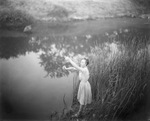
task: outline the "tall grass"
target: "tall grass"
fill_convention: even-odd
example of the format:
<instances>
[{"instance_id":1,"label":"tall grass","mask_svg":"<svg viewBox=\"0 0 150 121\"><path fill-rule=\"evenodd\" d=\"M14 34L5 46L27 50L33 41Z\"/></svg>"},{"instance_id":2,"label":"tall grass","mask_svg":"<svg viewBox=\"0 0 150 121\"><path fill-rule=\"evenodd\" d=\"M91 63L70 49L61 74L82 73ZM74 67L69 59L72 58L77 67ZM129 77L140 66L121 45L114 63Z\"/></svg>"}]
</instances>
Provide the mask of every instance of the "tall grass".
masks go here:
<instances>
[{"instance_id":1,"label":"tall grass","mask_svg":"<svg viewBox=\"0 0 150 121\"><path fill-rule=\"evenodd\" d=\"M91 63L89 66L90 73L90 77L89 82L91 83L93 100L92 104L89 107L86 111L88 118L95 117L102 120L110 119L114 120L120 117L124 117L132 111L136 105L137 102L145 95L144 93L147 85L147 81L149 78L148 74L150 71L148 73L148 67L147 62L148 52L146 46L146 44L144 48L140 48L133 47L137 50L128 49L124 46L120 44L116 43L107 43L103 45L94 46L96 47L91 48L91 53L88 55Z\"/></svg>"}]
</instances>

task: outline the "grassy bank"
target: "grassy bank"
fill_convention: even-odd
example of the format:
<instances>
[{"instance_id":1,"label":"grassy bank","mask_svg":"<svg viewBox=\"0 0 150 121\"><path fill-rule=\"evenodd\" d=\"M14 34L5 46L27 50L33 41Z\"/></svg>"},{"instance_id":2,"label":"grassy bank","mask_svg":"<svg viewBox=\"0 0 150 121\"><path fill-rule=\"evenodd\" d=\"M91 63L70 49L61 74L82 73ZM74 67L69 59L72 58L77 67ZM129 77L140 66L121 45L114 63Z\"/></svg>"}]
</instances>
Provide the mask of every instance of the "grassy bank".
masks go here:
<instances>
[{"instance_id":1,"label":"grassy bank","mask_svg":"<svg viewBox=\"0 0 150 121\"><path fill-rule=\"evenodd\" d=\"M142 5L139 4L133 0L125 0L127 1L121 0L110 0L112 1L106 0L62 0L64 1L56 0L57 1L49 0L37 0L39 1L33 0L27 0L29 1L21 0L6 0L0 2L0 27L9 27L11 28L16 27L16 28L22 25L23 27L26 25L31 24L35 19L35 21L39 20L43 22L48 22L46 21L52 22L56 22L56 21L60 22L64 21L81 20L106 18L123 17L137 17L148 18L148 8L150 8L145 5L146 4ZM143 14L146 13L146 15L142 16L140 15Z\"/></svg>"},{"instance_id":2,"label":"grassy bank","mask_svg":"<svg viewBox=\"0 0 150 121\"><path fill-rule=\"evenodd\" d=\"M149 78L150 69L148 67L150 66L148 62L148 50L146 45L148 38L146 37L142 37L139 35L134 36L136 37L131 37L122 44L120 42L116 43L106 43L102 45L98 45L95 47L91 48L91 53L88 55L91 63L89 67L91 76L89 81L90 81L92 88L93 102L87 108L84 112L84 118L91 120L111 120L124 119L130 115L141 106L146 106L147 98L146 99L147 94L146 89L147 91L147 86ZM75 95L73 104L73 108L76 112L78 109L79 104L78 104ZM141 118L147 118L146 116Z\"/></svg>"},{"instance_id":3,"label":"grassy bank","mask_svg":"<svg viewBox=\"0 0 150 121\"><path fill-rule=\"evenodd\" d=\"M137 54L133 54L133 56L128 56L129 53L124 53L120 55L117 55L113 56L111 60L102 57L101 54L95 55L99 58L95 60L94 61L94 67L92 67L92 77L91 81L93 89L93 98L95 101L90 112L89 111L90 116L94 114L99 118L106 119L110 119L108 118L114 119L117 117L124 117L134 109L138 101L143 98L147 81L148 79L148 74L146 68L147 67L146 62L146 50L142 50ZM102 50L98 50L98 52L96 53L98 53Z\"/></svg>"},{"instance_id":4,"label":"grassy bank","mask_svg":"<svg viewBox=\"0 0 150 121\"><path fill-rule=\"evenodd\" d=\"M132 0L125 0L127 1L121 0L79 0L54 0L56 1L50 0L37 0L39 1L31 0L26 1L22 0L18 0L14 1L12 0L8 0L10 1L12 6L17 9L25 12L29 14L35 18L35 19L46 20L54 21L59 20L64 20L62 21L76 19L82 20L87 19L105 18L120 17L127 16L132 17L137 16L143 12L144 11L144 4L142 7L134 1ZM146 5L145 7L148 8Z\"/></svg>"}]
</instances>

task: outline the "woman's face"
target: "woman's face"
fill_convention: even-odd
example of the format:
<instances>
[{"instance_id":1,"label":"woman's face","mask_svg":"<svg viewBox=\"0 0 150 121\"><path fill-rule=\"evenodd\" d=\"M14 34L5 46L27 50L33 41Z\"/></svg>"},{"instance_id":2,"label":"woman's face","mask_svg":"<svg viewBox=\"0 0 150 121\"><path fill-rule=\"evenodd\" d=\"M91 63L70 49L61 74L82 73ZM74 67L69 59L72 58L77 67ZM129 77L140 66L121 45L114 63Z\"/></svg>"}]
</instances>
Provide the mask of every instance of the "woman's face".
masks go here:
<instances>
[{"instance_id":1,"label":"woman's face","mask_svg":"<svg viewBox=\"0 0 150 121\"><path fill-rule=\"evenodd\" d=\"M80 67L85 67L86 65L86 60L84 59L82 59L80 65L82 66Z\"/></svg>"}]
</instances>

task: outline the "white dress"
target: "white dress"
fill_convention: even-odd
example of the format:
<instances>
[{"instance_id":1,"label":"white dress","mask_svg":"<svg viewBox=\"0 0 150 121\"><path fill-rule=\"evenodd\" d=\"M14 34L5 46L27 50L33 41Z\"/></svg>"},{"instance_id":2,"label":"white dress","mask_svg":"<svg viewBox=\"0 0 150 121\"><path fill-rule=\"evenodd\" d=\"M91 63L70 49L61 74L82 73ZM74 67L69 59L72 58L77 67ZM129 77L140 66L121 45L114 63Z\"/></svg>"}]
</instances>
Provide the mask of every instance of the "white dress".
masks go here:
<instances>
[{"instance_id":1,"label":"white dress","mask_svg":"<svg viewBox=\"0 0 150 121\"><path fill-rule=\"evenodd\" d=\"M81 81L79 85L78 93L77 98L80 104L83 105L90 104L92 101L92 99L91 86L88 80L89 78L89 72L87 68L84 68L82 72L79 72L79 78Z\"/></svg>"}]
</instances>

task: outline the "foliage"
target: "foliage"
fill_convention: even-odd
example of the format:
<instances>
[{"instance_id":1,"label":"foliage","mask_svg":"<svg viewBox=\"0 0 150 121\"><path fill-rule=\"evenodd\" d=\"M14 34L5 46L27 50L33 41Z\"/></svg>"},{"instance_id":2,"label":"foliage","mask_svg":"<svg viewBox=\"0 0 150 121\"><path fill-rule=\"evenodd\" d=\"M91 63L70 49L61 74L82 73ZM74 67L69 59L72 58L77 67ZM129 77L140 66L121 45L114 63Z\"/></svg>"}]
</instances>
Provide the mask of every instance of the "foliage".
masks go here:
<instances>
[{"instance_id":1,"label":"foliage","mask_svg":"<svg viewBox=\"0 0 150 121\"><path fill-rule=\"evenodd\" d=\"M18 10L11 8L12 9L0 10L0 28L4 29L15 30L19 30L23 31L24 27L28 25L33 23L33 18L29 15L28 15L24 12L22 12Z\"/></svg>"}]
</instances>

